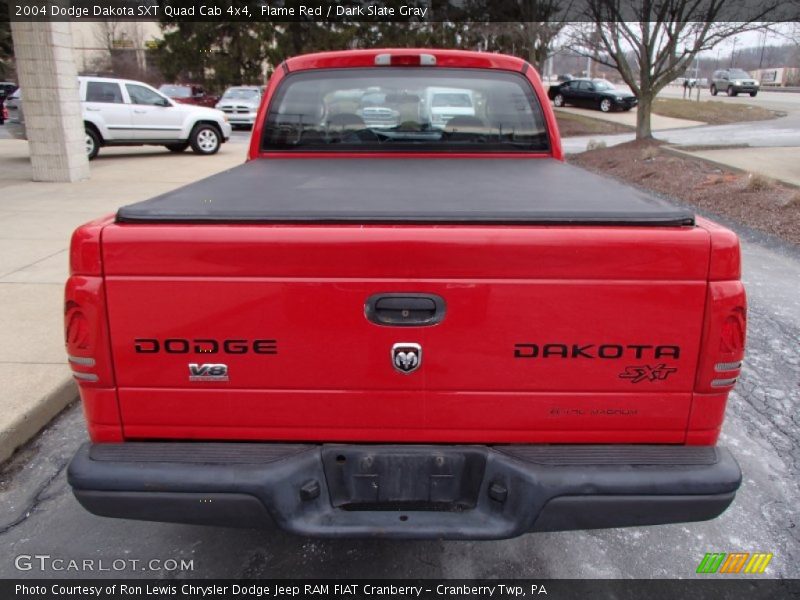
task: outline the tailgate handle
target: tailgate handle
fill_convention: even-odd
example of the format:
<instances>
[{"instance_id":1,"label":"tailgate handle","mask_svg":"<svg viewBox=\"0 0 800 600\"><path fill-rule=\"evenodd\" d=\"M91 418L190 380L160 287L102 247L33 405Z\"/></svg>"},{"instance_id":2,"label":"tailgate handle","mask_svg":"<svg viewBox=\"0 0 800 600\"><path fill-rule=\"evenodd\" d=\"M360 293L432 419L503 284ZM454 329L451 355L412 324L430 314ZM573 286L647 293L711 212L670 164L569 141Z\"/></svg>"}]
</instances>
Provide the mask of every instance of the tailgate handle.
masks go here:
<instances>
[{"instance_id":1,"label":"tailgate handle","mask_svg":"<svg viewBox=\"0 0 800 600\"><path fill-rule=\"evenodd\" d=\"M443 320L445 313L445 302L440 296L432 294L406 293L381 293L368 297L365 306L365 314L368 320L378 325L391 326L424 326L435 325Z\"/></svg>"}]
</instances>

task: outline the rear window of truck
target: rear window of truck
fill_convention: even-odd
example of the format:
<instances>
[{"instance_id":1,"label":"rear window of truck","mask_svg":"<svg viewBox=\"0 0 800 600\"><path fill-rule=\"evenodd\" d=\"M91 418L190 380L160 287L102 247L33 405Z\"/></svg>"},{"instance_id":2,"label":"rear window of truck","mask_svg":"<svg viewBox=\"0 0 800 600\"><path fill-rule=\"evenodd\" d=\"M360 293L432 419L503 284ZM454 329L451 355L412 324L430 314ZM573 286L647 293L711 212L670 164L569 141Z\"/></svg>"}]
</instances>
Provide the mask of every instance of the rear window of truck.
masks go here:
<instances>
[{"instance_id":1,"label":"rear window of truck","mask_svg":"<svg viewBox=\"0 0 800 600\"><path fill-rule=\"evenodd\" d=\"M261 141L261 151L359 151L486 152L540 152L549 150L549 142L542 109L528 80L518 73L482 69L406 68L377 67L372 68L312 70L288 75L278 88L270 104Z\"/></svg>"}]
</instances>

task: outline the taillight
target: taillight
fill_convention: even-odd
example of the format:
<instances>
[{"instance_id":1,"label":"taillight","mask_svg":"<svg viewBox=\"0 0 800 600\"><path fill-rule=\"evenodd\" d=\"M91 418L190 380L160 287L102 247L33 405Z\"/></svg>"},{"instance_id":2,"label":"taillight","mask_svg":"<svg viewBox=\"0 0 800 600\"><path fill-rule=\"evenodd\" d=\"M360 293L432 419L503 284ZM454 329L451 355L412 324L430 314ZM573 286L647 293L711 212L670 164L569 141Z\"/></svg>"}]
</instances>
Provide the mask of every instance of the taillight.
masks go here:
<instances>
[{"instance_id":1,"label":"taillight","mask_svg":"<svg viewBox=\"0 0 800 600\"><path fill-rule=\"evenodd\" d=\"M70 276L65 287L64 316L64 331L67 359L74 378L78 384L89 434L93 442L121 442L123 438L110 346L110 336L108 328L101 256L101 229L114 217L107 217L78 228L72 236L70 252Z\"/></svg>"},{"instance_id":2,"label":"taillight","mask_svg":"<svg viewBox=\"0 0 800 600\"><path fill-rule=\"evenodd\" d=\"M711 281L709 285L707 299L703 338L695 388L695 392L726 392L733 388L739 376L743 361L746 336L746 298L744 288L740 281Z\"/></svg>"},{"instance_id":3,"label":"taillight","mask_svg":"<svg viewBox=\"0 0 800 600\"><path fill-rule=\"evenodd\" d=\"M65 291L64 318L64 331L67 356L73 375L79 384L100 387L114 387L114 382L105 312L105 301L102 277L90 277L75 275L68 279Z\"/></svg>"}]
</instances>

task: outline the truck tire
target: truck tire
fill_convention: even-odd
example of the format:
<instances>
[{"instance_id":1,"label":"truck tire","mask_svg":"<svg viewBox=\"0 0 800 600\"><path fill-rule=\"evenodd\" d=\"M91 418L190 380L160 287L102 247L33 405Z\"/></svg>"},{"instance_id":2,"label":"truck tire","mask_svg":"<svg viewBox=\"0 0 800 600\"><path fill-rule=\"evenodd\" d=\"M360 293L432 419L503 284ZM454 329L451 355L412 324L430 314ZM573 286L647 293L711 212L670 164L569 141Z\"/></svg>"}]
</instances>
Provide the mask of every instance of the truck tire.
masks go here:
<instances>
[{"instance_id":1,"label":"truck tire","mask_svg":"<svg viewBox=\"0 0 800 600\"><path fill-rule=\"evenodd\" d=\"M195 126L190 136L190 144L194 153L198 154L209 155L215 154L220 148L222 141L222 137L220 131L214 126L206 123L202 123Z\"/></svg>"},{"instance_id":2,"label":"truck tire","mask_svg":"<svg viewBox=\"0 0 800 600\"><path fill-rule=\"evenodd\" d=\"M101 143L100 137L92 127L85 127L85 140L87 156L88 160L93 160L98 155Z\"/></svg>"},{"instance_id":3,"label":"truck tire","mask_svg":"<svg viewBox=\"0 0 800 600\"><path fill-rule=\"evenodd\" d=\"M176 143L164 145L168 150L175 153L180 153L185 151L189 146L189 142L184 142L180 143Z\"/></svg>"},{"instance_id":4,"label":"truck tire","mask_svg":"<svg viewBox=\"0 0 800 600\"><path fill-rule=\"evenodd\" d=\"M727 95L730 97L734 97L738 95L738 93L734 90L733 86L729 86L727 89Z\"/></svg>"},{"instance_id":5,"label":"truck tire","mask_svg":"<svg viewBox=\"0 0 800 600\"><path fill-rule=\"evenodd\" d=\"M717 87L713 84L712 84L710 88L710 92L712 96L716 96L718 93Z\"/></svg>"},{"instance_id":6,"label":"truck tire","mask_svg":"<svg viewBox=\"0 0 800 600\"><path fill-rule=\"evenodd\" d=\"M750 92L750 96L752 97L756 97L758 92L756 91L752 92Z\"/></svg>"}]
</instances>

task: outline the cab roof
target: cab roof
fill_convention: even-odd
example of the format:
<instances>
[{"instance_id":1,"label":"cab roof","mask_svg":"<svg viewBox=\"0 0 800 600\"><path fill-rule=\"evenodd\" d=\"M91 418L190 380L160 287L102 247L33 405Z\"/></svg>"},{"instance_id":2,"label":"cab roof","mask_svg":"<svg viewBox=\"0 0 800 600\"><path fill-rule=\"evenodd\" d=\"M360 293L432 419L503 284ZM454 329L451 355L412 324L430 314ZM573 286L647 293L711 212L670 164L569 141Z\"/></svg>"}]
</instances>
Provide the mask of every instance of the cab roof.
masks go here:
<instances>
[{"instance_id":1,"label":"cab roof","mask_svg":"<svg viewBox=\"0 0 800 600\"><path fill-rule=\"evenodd\" d=\"M427 68L447 67L454 68L478 68L523 71L532 67L525 60L507 55L472 51L420 48L383 48L379 49L352 50L324 52L297 56L288 59L282 64L289 72L314 69L376 67L376 56L389 54L393 57L417 57L425 55L436 57L435 65Z\"/></svg>"}]
</instances>

